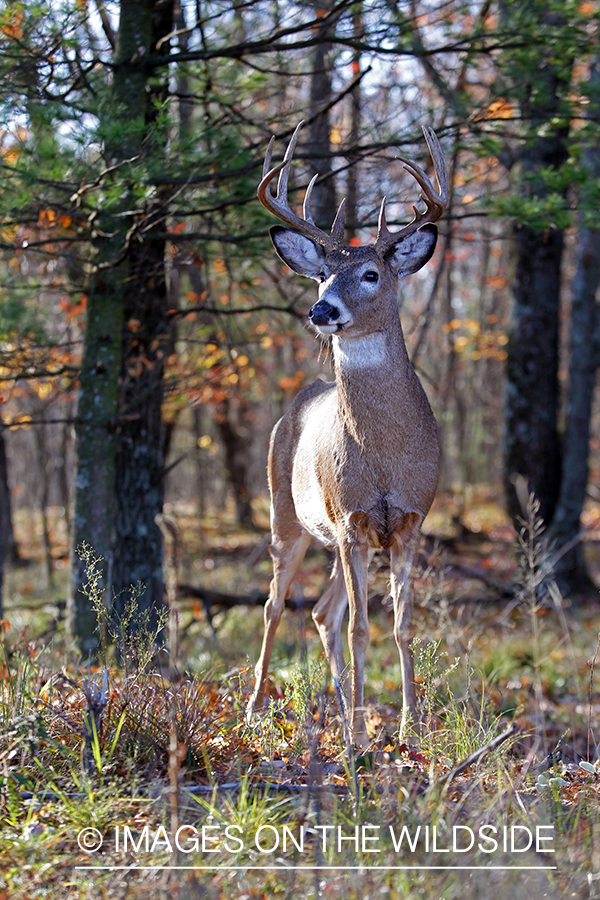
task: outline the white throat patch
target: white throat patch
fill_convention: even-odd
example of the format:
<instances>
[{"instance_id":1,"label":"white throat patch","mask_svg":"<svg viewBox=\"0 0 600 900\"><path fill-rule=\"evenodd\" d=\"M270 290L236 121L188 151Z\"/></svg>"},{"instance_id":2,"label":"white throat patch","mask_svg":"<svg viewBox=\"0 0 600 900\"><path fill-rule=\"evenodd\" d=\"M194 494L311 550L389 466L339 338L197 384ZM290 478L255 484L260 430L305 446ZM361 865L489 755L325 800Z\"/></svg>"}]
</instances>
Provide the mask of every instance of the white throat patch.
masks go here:
<instances>
[{"instance_id":1,"label":"white throat patch","mask_svg":"<svg viewBox=\"0 0 600 900\"><path fill-rule=\"evenodd\" d=\"M386 342L384 333L379 332L355 338L333 335L333 349L336 365L342 368L374 368L383 364L386 354Z\"/></svg>"}]
</instances>

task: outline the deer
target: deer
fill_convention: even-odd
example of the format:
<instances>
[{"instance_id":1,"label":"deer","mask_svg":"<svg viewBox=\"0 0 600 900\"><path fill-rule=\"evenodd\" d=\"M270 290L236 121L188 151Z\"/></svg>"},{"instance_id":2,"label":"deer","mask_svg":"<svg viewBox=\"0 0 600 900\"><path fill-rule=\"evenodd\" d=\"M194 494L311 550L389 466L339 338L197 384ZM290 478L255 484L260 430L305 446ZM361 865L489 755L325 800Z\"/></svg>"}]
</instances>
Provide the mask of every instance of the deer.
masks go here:
<instances>
[{"instance_id":1,"label":"deer","mask_svg":"<svg viewBox=\"0 0 600 900\"><path fill-rule=\"evenodd\" d=\"M282 162L271 167L274 136L268 146L257 196L264 207L285 224L271 226L270 236L278 257L295 273L318 281L318 298L307 315L317 334L331 342L335 381L318 380L301 390L272 431L268 456L268 477L271 500L271 546L273 573L264 613L264 635L255 673L255 685L246 710L249 723L265 705L265 685L275 635L291 585L310 543L314 540L335 551L331 576L312 613L336 687L344 685L347 674L342 648L342 625L347 605L351 698L350 715L343 714L347 738L356 748L369 746L364 704L364 668L369 637L367 583L368 566L375 551L389 550L395 640L400 654L403 702L399 739L408 734L416 720L416 694L412 645L414 629L410 576L424 518L433 503L439 476L440 454L435 418L422 386L408 356L399 315L398 289L403 279L421 269L433 256L438 232L436 224L448 203L447 172L442 149L432 128L423 128L439 189L415 162L399 157L405 168L416 180L425 209L414 206L412 222L392 233L386 223L386 197L381 200L376 243L362 246L345 245L345 200L337 208L330 234L315 225L309 203L317 174L307 187L301 217L292 210L287 199L288 179L302 121L293 133ZM278 175L276 195L272 194L271 181ZM341 690L337 691L343 708L347 703Z\"/></svg>"}]
</instances>

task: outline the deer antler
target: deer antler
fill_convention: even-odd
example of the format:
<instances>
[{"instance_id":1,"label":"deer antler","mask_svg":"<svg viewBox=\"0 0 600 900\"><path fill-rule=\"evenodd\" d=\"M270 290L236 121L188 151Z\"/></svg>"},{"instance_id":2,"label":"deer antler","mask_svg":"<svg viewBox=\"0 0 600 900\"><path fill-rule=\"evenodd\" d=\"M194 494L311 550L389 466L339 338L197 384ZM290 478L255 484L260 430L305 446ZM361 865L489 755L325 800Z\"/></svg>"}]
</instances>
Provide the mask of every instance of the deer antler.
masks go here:
<instances>
[{"instance_id":1,"label":"deer antler","mask_svg":"<svg viewBox=\"0 0 600 900\"><path fill-rule=\"evenodd\" d=\"M405 167L413 176L424 192L419 195L426 205L425 212L420 212L413 206L415 215L412 221L398 232L392 233L388 230L385 215L386 197L382 200L379 217L378 231L375 248L378 253L383 254L389 250L392 246L427 223L432 223L440 218L448 202L448 182L446 165L440 144L433 130L429 126L424 126L423 131L434 165L439 191L436 191L431 181L425 172L414 162L400 157Z\"/></svg>"},{"instance_id":2,"label":"deer antler","mask_svg":"<svg viewBox=\"0 0 600 900\"><path fill-rule=\"evenodd\" d=\"M257 190L258 197L263 206L282 221L323 246L328 252L343 243L345 220L344 206L345 200L340 203L333 223L331 236L316 226L313 220L310 208L310 200L313 187L319 175L314 176L307 188L303 206L303 219L296 215L290 207L287 198L288 179L299 132L305 122L301 121L295 130L286 151L283 162L270 169L274 138L270 139L263 168L263 176ZM269 186L271 182L279 174L277 193L273 196Z\"/></svg>"}]
</instances>

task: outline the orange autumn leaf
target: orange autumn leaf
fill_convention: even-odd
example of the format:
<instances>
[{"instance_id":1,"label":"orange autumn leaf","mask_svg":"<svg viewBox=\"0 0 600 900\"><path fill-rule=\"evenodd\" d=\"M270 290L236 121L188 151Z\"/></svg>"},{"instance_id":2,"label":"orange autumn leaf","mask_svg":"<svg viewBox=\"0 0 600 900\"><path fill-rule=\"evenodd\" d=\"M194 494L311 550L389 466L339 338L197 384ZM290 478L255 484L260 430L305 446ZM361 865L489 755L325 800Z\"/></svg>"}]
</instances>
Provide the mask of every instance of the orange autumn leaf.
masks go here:
<instances>
[{"instance_id":1,"label":"orange autumn leaf","mask_svg":"<svg viewBox=\"0 0 600 900\"><path fill-rule=\"evenodd\" d=\"M51 209L44 209L40 211L38 219L38 227L45 228L50 227L55 224L56 220L56 212Z\"/></svg>"},{"instance_id":2,"label":"orange autumn leaf","mask_svg":"<svg viewBox=\"0 0 600 900\"><path fill-rule=\"evenodd\" d=\"M507 282L506 278L502 276L490 276L485 279L485 283L490 286L494 289L498 290L502 289L506 286Z\"/></svg>"},{"instance_id":3,"label":"orange autumn leaf","mask_svg":"<svg viewBox=\"0 0 600 900\"><path fill-rule=\"evenodd\" d=\"M10 20L1 26L0 25L0 30L4 35L10 39L15 40L22 38L23 32L21 25L23 18L23 13L19 12L11 16Z\"/></svg>"},{"instance_id":4,"label":"orange autumn leaf","mask_svg":"<svg viewBox=\"0 0 600 900\"><path fill-rule=\"evenodd\" d=\"M482 118L495 119L512 119L515 115L515 111L513 105L510 101L503 98L493 101L482 113Z\"/></svg>"}]
</instances>

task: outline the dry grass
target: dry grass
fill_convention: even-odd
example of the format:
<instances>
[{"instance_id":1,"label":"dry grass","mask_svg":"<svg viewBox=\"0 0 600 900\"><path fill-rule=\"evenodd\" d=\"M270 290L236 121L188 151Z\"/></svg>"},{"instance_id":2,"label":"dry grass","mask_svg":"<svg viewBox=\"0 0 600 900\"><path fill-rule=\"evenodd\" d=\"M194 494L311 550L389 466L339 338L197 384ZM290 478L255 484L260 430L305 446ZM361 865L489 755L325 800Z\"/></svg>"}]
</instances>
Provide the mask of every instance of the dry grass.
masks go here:
<instances>
[{"instance_id":1,"label":"dry grass","mask_svg":"<svg viewBox=\"0 0 600 900\"><path fill-rule=\"evenodd\" d=\"M261 610L237 609L215 616L216 643L201 608L188 605L183 613L183 676L174 683L155 670L124 673L109 665L106 704L91 753L93 771L82 774L87 682L102 683L102 673L78 668L70 658L52 602L61 592L59 569L54 587L38 585L35 565L10 576L8 615L14 627L4 633L0 710L0 898L138 898L151 891L154 898L296 897L485 898L599 897L600 845L597 672L590 666L597 648L600 617L595 601L576 607L532 586L540 560L526 560L518 591L509 591L514 565L514 540L485 494L469 519L482 529L429 547L416 583L420 602L417 654L423 729L414 745L399 744L396 737L400 676L389 611L380 607L373 617L367 683L372 751L358 758L344 756L338 709L320 658L319 644L306 613L286 613L274 655L271 710L259 734L243 725L243 708L261 635ZM187 552L185 579L244 594L269 582L269 562L264 555L245 565L263 536L240 531L229 521L207 520L199 530L190 514L179 516ZM500 734L513 721L518 734L449 781L451 768ZM504 829L513 827L517 840L542 827L554 840L523 852L503 847ZM309 596L322 586L324 559L318 555L308 559L302 588ZM92 826L104 836L103 850L89 855L78 847L77 833ZM451 536L451 501L433 517L442 538ZM499 848L491 854L478 828L497 828ZM477 838L473 848L463 852L470 828ZM383 576L376 572L372 590L385 589ZM28 599L41 609L22 612ZM127 867L91 871L90 865ZM405 826L403 848L394 847ZM198 852L187 852L198 837Z\"/></svg>"}]
</instances>

